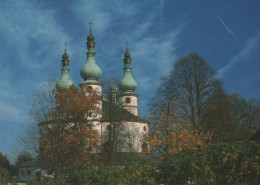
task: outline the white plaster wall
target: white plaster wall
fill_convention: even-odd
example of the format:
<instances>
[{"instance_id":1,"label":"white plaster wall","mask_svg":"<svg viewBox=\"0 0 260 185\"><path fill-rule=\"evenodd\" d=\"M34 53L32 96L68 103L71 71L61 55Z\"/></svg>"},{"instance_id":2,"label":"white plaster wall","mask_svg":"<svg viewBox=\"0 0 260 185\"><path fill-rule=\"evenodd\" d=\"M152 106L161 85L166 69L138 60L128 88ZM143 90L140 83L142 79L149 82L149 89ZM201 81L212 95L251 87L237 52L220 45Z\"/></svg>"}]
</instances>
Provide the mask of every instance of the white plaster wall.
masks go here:
<instances>
[{"instance_id":1,"label":"white plaster wall","mask_svg":"<svg viewBox=\"0 0 260 185\"><path fill-rule=\"evenodd\" d=\"M142 150L142 145L144 141L146 136L148 136L148 124L146 123L130 122L128 122L127 125L128 125L130 130L133 134L134 138L135 138L133 142L134 142L134 147L137 152L141 152ZM143 130L144 127L146 127L146 131Z\"/></svg>"},{"instance_id":2,"label":"white plaster wall","mask_svg":"<svg viewBox=\"0 0 260 185\"><path fill-rule=\"evenodd\" d=\"M21 169L20 167L18 173L19 181L24 182L35 177L35 172L36 168L34 167L22 167ZM28 175L27 170L31 170L31 175ZM24 173L23 174L22 176L22 169Z\"/></svg>"},{"instance_id":3,"label":"white plaster wall","mask_svg":"<svg viewBox=\"0 0 260 185\"><path fill-rule=\"evenodd\" d=\"M87 116L87 120L100 120L102 116L102 98L101 100L97 102L96 107L97 107L97 111L93 112L91 116L91 118L88 114ZM100 84L91 84L91 83L89 84L85 83L87 84L83 84L85 89L87 90L90 86L96 94L100 96L102 95L102 85ZM86 96L90 95L89 94L87 91Z\"/></svg>"},{"instance_id":4,"label":"white plaster wall","mask_svg":"<svg viewBox=\"0 0 260 185\"><path fill-rule=\"evenodd\" d=\"M142 145L146 136L148 136L148 123L134 122L126 122L121 125L124 129L123 130L122 137L126 137L125 138L126 145L122 144L122 147L121 147L119 152L130 152L128 146L125 146L130 142L133 146L133 151L138 152L142 152ZM104 122L102 123L101 123L99 128L101 131L101 126L102 128L102 135L104 140L101 142L105 143L107 140L106 136L108 135L107 125L109 125L109 123L108 122ZM146 127L146 131L143 130L144 125Z\"/></svg>"},{"instance_id":5,"label":"white plaster wall","mask_svg":"<svg viewBox=\"0 0 260 185\"><path fill-rule=\"evenodd\" d=\"M138 98L137 96L133 96L129 95L129 96L127 95L123 95L125 96L121 96L119 99L120 104L122 105L124 109L128 110L128 111L137 116L138 116ZM126 103L126 98L130 98L130 103ZM135 106L136 107L131 107L131 106Z\"/></svg>"}]
</instances>

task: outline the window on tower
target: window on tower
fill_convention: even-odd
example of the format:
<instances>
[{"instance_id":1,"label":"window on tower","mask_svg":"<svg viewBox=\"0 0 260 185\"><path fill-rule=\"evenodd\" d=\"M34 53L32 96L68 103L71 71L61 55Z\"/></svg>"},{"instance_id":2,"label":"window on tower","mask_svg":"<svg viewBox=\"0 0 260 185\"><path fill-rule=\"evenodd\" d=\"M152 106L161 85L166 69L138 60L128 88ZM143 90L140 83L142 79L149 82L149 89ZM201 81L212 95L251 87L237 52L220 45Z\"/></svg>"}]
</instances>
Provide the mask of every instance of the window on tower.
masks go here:
<instances>
[{"instance_id":1,"label":"window on tower","mask_svg":"<svg viewBox=\"0 0 260 185\"><path fill-rule=\"evenodd\" d=\"M125 103L131 103L131 101L130 97L126 97L125 101L127 102Z\"/></svg>"},{"instance_id":2,"label":"window on tower","mask_svg":"<svg viewBox=\"0 0 260 185\"><path fill-rule=\"evenodd\" d=\"M145 125L143 128L143 131L146 131L147 129Z\"/></svg>"},{"instance_id":3,"label":"window on tower","mask_svg":"<svg viewBox=\"0 0 260 185\"><path fill-rule=\"evenodd\" d=\"M88 92L92 92L93 90L92 86L87 86L87 90Z\"/></svg>"}]
</instances>

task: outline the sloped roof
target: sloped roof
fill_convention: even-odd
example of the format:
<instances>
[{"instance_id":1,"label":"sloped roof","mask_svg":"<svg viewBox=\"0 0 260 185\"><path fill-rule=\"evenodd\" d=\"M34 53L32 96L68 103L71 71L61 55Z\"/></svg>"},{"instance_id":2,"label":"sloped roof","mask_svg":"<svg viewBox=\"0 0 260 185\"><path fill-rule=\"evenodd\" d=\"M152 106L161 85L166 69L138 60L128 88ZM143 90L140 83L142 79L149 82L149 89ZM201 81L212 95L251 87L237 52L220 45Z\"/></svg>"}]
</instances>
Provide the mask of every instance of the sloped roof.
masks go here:
<instances>
[{"instance_id":1,"label":"sloped roof","mask_svg":"<svg viewBox=\"0 0 260 185\"><path fill-rule=\"evenodd\" d=\"M28 161L19 165L18 167L37 167L38 165L38 160L37 159L33 159L33 160Z\"/></svg>"},{"instance_id":2,"label":"sloped roof","mask_svg":"<svg viewBox=\"0 0 260 185\"><path fill-rule=\"evenodd\" d=\"M144 122L148 123L149 122L135 115L128 111L113 103L108 102L107 100L103 99L102 102L102 115L101 122L108 122L112 120L117 121L121 121L138 122Z\"/></svg>"},{"instance_id":3,"label":"sloped roof","mask_svg":"<svg viewBox=\"0 0 260 185\"><path fill-rule=\"evenodd\" d=\"M142 122L149 123L149 122L139 117L124 109L119 106L109 102L107 98L103 97L102 102L102 117L100 121L103 122L109 122L113 120L117 122L123 121L124 122ZM39 123L38 126L40 126L50 124L51 122L50 120Z\"/></svg>"}]
</instances>

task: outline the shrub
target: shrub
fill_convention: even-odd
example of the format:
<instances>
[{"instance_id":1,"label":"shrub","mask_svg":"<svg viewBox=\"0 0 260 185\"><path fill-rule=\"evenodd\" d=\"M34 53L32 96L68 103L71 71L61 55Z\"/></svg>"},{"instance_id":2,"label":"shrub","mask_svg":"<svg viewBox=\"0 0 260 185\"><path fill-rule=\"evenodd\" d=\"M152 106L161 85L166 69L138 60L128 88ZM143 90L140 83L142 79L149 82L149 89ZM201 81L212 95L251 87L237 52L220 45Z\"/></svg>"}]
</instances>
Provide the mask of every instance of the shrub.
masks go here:
<instances>
[{"instance_id":1,"label":"shrub","mask_svg":"<svg viewBox=\"0 0 260 185\"><path fill-rule=\"evenodd\" d=\"M254 142L245 141L247 142L222 143L218 143L211 146L207 147L202 150L198 152L183 152L166 156L164 160L159 164L159 171L161 172L159 178L163 183L174 184L185 184L189 181L196 184L259 184L260 164L260 145Z\"/></svg>"}]
</instances>

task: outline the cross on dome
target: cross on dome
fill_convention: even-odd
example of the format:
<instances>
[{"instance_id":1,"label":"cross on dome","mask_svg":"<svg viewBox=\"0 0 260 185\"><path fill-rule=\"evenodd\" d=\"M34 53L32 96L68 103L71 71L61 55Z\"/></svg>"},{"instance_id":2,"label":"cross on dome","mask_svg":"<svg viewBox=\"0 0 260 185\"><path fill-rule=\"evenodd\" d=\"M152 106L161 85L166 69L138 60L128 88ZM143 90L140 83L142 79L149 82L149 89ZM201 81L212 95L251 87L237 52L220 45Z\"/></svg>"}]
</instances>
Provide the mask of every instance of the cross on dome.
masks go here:
<instances>
[{"instance_id":1,"label":"cross on dome","mask_svg":"<svg viewBox=\"0 0 260 185\"><path fill-rule=\"evenodd\" d=\"M90 25L90 31L92 31L91 26L92 28L93 22L90 21L88 24Z\"/></svg>"}]
</instances>

